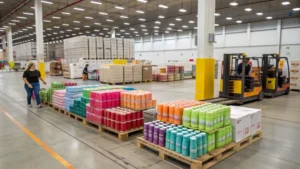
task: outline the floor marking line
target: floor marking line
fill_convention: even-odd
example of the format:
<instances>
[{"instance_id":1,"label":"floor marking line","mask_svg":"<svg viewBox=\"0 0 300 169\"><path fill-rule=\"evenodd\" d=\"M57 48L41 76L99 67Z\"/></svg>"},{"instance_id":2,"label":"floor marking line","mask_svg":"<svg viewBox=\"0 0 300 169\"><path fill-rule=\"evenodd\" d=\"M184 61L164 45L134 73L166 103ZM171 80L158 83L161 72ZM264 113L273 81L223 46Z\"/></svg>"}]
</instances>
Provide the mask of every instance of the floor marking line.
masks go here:
<instances>
[{"instance_id":1,"label":"floor marking line","mask_svg":"<svg viewBox=\"0 0 300 169\"><path fill-rule=\"evenodd\" d=\"M20 123L8 113L3 109L0 106L0 110L13 122L25 133L34 141L38 144L54 158L64 166L68 169L76 169L71 164L59 155L45 143L42 141L30 131Z\"/></svg>"}]
</instances>

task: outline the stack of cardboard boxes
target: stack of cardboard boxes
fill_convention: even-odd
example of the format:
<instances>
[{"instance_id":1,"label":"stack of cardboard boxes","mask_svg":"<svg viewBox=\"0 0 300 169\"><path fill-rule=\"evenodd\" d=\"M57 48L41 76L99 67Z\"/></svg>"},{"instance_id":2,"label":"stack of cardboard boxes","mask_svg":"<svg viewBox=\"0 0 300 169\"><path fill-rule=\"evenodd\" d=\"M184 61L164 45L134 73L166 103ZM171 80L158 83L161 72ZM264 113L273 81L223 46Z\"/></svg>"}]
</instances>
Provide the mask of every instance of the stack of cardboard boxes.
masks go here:
<instances>
[{"instance_id":1,"label":"stack of cardboard boxes","mask_svg":"<svg viewBox=\"0 0 300 169\"><path fill-rule=\"evenodd\" d=\"M123 43L124 53L124 59L129 59L130 57L129 58L130 54L130 39L123 39Z\"/></svg>"},{"instance_id":2,"label":"stack of cardboard boxes","mask_svg":"<svg viewBox=\"0 0 300 169\"><path fill-rule=\"evenodd\" d=\"M124 52L123 43L123 39L121 38L117 38L117 58L119 59L123 59L124 57Z\"/></svg>"},{"instance_id":3,"label":"stack of cardboard boxes","mask_svg":"<svg viewBox=\"0 0 300 169\"><path fill-rule=\"evenodd\" d=\"M103 42L103 38L101 37L96 37L96 41L97 49L96 48L97 55L97 59L104 59L104 53Z\"/></svg>"},{"instance_id":4,"label":"stack of cardboard boxes","mask_svg":"<svg viewBox=\"0 0 300 169\"><path fill-rule=\"evenodd\" d=\"M142 82L142 65L138 64L134 64L136 65L133 65L133 82Z\"/></svg>"},{"instance_id":5,"label":"stack of cardboard boxes","mask_svg":"<svg viewBox=\"0 0 300 169\"><path fill-rule=\"evenodd\" d=\"M242 107L234 106L230 106L231 110L231 123L233 127L233 141L235 142L239 142L248 137L255 134L260 131L261 131L262 125L261 127L261 122L262 116L261 109L257 109Z\"/></svg>"},{"instance_id":6,"label":"stack of cardboard boxes","mask_svg":"<svg viewBox=\"0 0 300 169\"><path fill-rule=\"evenodd\" d=\"M88 43L89 51L88 49L89 53L89 59L97 59L97 48L96 41L96 37L88 37Z\"/></svg>"},{"instance_id":7,"label":"stack of cardboard boxes","mask_svg":"<svg viewBox=\"0 0 300 169\"><path fill-rule=\"evenodd\" d=\"M112 58L111 55L111 39L109 38L103 38L104 42L104 59L111 59Z\"/></svg>"},{"instance_id":8,"label":"stack of cardboard boxes","mask_svg":"<svg viewBox=\"0 0 300 169\"><path fill-rule=\"evenodd\" d=\"M124 65L124 80L125 84L127 82L133 82L133 65L127 64L129 65Z\"/></svg>"},{"instance_id":9,"label":"stack of cardboard boxes","mask_svg":"<svg viewBox=\"0 0 300 169\"><path fill-rule=\"evenodd\" d=\"M62 68L62 64L59 62L51 62L50 65L50 75L58 76L62 76L63 75Z\"/></svg>"},{"instance_id":10,"label":"stack of cardboard boxes","mask_svg":"<svg viewBox=\"0 0 300 169\"><path fill-rule=\"evenodd\" d=\"M292 91L293 90L300 90L300 60L294 60L292 61L291 62L290 74L291 78L290 76L291 81L290 83Z\"/></svg>"},{"instance_id":11,"label":"stack of cardboard boxes","mask_svg":"<svg viewBox=\"0 0 300 169\"><path fill-rule=\"evenodd\" d=\"M127 59L134 59L135 58L134 53L134 46L135 48L134 40L133 39L129 39L129 58Z\"/></svg>"},{"instance_id":12,"label":"stack of cardboard boxes","mask_svg":"<svg viewBox=\"0 0 300 169\"><path fill-rule=\"evenodd\" d=\"M111 55L112 59L117 59L118 58L117 51L117 39L116 38L112 38L110 39L111 43Z\"/></svg>"},{"instance_id":13,"label":"stack of cardboard boxes","mask_svg":"<svg viewBox=\"0 0 300 169\"><path fill-rule=\"evenodd\" d=\"M143 69L142 72L143 81L152 81L152 65L143 65L142 68Z\"/></svg>"},{"instance_id":14,"label":"stack of cardboard boxes","mask_svg":"<svg viewBox=\"0 0 300 169\"><path fill-rule=\"evenodd\" d=\"M109 65L105 67L102 67L99 69L100 73L100 82L116 84L114 83L123 83L124 81L123 65Z\"/></svg>"}]
</instances>

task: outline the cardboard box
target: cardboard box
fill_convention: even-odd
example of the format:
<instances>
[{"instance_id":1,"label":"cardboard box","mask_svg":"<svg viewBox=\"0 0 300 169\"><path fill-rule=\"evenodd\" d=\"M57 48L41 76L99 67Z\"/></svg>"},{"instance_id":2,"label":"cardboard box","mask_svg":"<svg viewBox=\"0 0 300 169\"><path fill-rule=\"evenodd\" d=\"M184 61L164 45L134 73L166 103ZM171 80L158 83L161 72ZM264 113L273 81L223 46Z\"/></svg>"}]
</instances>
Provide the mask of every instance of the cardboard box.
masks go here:
<instances>
[{"instance_id":1,"label":"cardboard box","mask_svg":"<svg viewBox=\"0 0 300 169\"><path fill-rule=\"evenodd\" d=\"M233 140L236 142L238 142L250 136L252 134L249 132L253 132L258 131L253 128L255 128L253 125L252 131L250 131L251 123L255 124L254 125L258 123L258 119L260 122L259 127L261 130L261 114L259 119L257 116L259 116L259 115L255 116L254 115L252 120L250 114L261 112L260 111L256 111L247 109L248 108L234 106L230 106L231 110L231 123L233 127Z\"/></svg>"},{"instance_id":2,"label":"cardboard box","mask_svg":"<svg viewBox=\"0 0 300 169\"><path fill-rule=\"evenodd\" d=\"M142 67L143 71L142 69L143 73L142 71L143 78L143 81L152 81L152 65L143 65Z\"/></svg>"}]
</instances>

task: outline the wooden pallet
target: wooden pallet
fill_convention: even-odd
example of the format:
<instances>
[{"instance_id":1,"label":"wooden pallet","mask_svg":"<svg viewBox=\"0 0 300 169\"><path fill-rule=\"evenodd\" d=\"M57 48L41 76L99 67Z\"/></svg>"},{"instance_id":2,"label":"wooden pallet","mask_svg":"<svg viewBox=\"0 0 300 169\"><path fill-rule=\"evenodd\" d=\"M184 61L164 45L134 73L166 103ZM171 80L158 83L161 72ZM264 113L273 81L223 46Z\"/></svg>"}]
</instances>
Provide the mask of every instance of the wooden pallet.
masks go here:
<instances>
[{"instance_id":1,"label":"wooden pallet","mask_svg":"<svg viewBox=\"0 0 300 169\"><path fill-rule=\"evenodd\" d=\"M150 82L151 84L152 80L143 80L143 83L146 83Z\"/></svg>"},{"instance_id":2,"label":"wooden pallet","mask_svg":"<svg viewBox=\"0 0 300 169\"><path fill-rule=\"evenodd\" d=\"M81 122L82 124L86 125L87 123L86 118L79 116L70 112L68 112L68 117L69 117L76 120Z\"/></svg>"},{"instance_id":3,"label":"wooden pallet","mask_svg":"<svg viewBox=\"0 0 300 169\"><path fill-rule=\"evenodd\" d=\"M136 128L128 131L124 131L124 132L113 129L105 126L93 123L94 122L87 121L87 125L90 127L97 129L99 132L115 136L121 141L127 141L129 139L130 135L133 135L139 133L143 133L144 129L143 127Z\"/></svg>"},{"instance_id":4,"label":"wooden pallet","mask_svg":"<svg viewBox=\"0 0 300 169\"><path fill-rule=\"evenodd\" d=\"M298 89L291 89L291 91L293 91L300 92L300 90Z\"/></svg>"},{"instance_id":5,"label":"wooden pallet","mask_svg":"<svg viewBox=\"0 0 300 169\"><path fill-rule=\"evenodd\" d=\"M60 108L53 105L53 109L58 112L60 113L68 116L70 114L68 112L63 109Z\"/></svg>"},{"instance_id":6,"label":"wooden pallet","mask_svg":"<svg viewBox=\"0 0 300 169\"><path fill-rule=\"evenodd\" d=\"M63 74L55 74L51 73L48 75L53 76L63 76Z\"/></svg>"},{"instance_id":7,"label":"wooden pallet","mask_svg":"<svg viewBox=\"0 0 300 169\"><path fill-rule=\"evenodd\" d=\"M190 166L190 169L207 169L213 166L237 152L262 138L262 131L258 132L254 135L247 138L238 143L234 143L234 142L228 144L221 148L214 150L211 152L196 159L192 159L184 156L175 152L160 146L152 143L144 139L144 137L138 137L137 140L137 144L138 148L143 149L146 147L150 149L158 152L160 158L164 160L170 157L171 158L177 160Z\"/></svg>"},{"instance_id":8,"label":"wooden pallet","mask_svg":"<svg viewBox=\"0 0 300 169\"><path fill-rule=\"evenodd\" d=\"M133 81L133 83L142 83L142 81Z\"/></svg>"},{"instance_id":9,"label":"wooden pallet","mask_svg":"<svg viewBox=\"0 0 300 169\"><path fill-rule=\"evenodd\" d=\"M50 107L53 107L53 104L49 102L47 102L41 101L42 104L47 105Z\"/></svg>"},{"instance_id":10,"label":"wooden pallet","mask_svg":"<svg viewBox=\"0 0 300 169\"><path fill-rule=\"evenodd\" d=\"M99 82L103 84L114 85L124 85L126 83L123 82L117 83L103 82Z\"/></svg>"}]
</instances>

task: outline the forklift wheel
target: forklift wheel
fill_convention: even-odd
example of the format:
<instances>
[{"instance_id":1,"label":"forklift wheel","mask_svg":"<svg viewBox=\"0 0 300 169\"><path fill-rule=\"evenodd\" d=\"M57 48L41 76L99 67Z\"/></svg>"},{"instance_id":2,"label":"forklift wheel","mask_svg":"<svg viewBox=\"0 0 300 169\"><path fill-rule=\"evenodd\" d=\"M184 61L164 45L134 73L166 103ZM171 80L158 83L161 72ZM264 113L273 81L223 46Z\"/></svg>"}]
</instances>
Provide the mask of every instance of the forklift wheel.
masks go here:
<instances>
[{"instance_id":1,"label":"forklift wheel","mask_svg":"<svg viewBox=\"0 0 300 169\"><path fill-rule=\"evenodd\" d=\"M260 101L262 101L264 98L264 92L262 90L259 94L258 99Z\"/></svg>"},{"instance_id":2,"label":"forklift wheel","mask_svg":"<svg viewBox=\"0 0 300 169\"><path fill-rule=\"evenodd\" d=\"M291 88L287 88L286 91L286 93L284 94L289 95L290 89Z\"/></svg>"}]
</instances>

